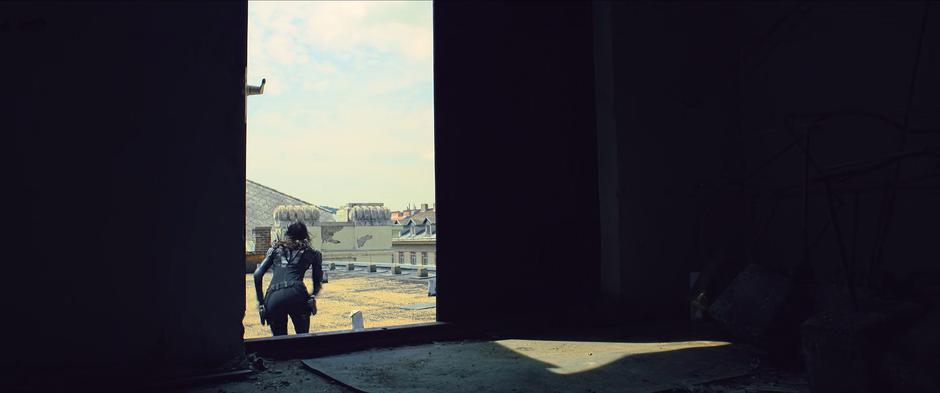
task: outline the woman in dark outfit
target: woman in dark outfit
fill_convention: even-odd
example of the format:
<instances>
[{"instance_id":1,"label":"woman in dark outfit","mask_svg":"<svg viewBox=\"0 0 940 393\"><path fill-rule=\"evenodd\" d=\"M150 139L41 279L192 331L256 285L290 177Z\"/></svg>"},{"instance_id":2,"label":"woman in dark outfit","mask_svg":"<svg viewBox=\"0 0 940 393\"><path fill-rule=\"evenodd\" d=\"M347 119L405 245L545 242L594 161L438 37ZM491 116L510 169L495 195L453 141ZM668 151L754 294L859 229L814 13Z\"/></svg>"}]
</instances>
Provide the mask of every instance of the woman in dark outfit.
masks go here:
<instances>
[{"instance_id":1,"label":"woman in dark outfit","mask_svg":"<svg viewBox=\"0 0 940 393\"><path fill-rule=\"evenodd\" d=\"M306 226L301 222L296 222L287 227L286 240L276 242L267 252L265 257L254 273L254 279L259 310L263 322L266 319L274 336L287 335L287 317L290 316L295 328L296 333L309 333L310 316L316 314L316 304L315 297L321 289L322 271L322 253L309 247L309 236ZM312 269L313 292L309 295L302 279L308 267ZM273 268L273 277L265 295L262 296L262 280L265 273L269 268Z\"/></svg>"}]
</instances>

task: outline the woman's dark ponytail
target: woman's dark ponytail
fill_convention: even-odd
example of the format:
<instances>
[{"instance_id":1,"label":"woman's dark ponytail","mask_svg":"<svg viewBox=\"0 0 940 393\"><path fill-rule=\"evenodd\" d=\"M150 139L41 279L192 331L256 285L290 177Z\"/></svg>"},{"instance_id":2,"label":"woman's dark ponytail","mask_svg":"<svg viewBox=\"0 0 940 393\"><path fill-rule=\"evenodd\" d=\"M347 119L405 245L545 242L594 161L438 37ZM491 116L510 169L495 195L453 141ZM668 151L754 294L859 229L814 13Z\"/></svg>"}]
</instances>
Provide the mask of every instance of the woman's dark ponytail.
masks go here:
<instances>
[{"instance_id":1,"label":"woman's dark ponytail","mask_svg":"<svg viewBox=\"0 0 940 393\"><path fill-rule=\"evenodd\" d=\"M290 238L290 240L297 241L309 241L309 234L306 226L302 221L297 221L291 224L290 224L286 232L286 236Z\"/></svg>"}]
</instances>

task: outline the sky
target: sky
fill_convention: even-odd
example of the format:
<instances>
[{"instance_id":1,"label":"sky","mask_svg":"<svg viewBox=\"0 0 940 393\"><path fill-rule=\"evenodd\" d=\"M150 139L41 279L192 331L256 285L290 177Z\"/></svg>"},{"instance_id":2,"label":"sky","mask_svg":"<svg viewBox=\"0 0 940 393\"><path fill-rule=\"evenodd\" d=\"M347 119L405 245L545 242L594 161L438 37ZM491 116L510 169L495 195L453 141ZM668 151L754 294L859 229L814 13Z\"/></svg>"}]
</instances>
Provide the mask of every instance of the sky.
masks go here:
<instances>
[{"instance_id":1,"label":"sky","mask_svg":"<svg viewBox=\"0 0 940 393\"><path fill-rule=\"evenodd\" d=\"M248 84L259 85L262 78L266 79L264 95L249 96L247 112L247 178L311 203L337 207L349 202L382 202L393 210L402 209L407 204L434 203L433 128L432 3L428 1L401 2L249 1L249 25Z\"/></svg>"}]
</instances>

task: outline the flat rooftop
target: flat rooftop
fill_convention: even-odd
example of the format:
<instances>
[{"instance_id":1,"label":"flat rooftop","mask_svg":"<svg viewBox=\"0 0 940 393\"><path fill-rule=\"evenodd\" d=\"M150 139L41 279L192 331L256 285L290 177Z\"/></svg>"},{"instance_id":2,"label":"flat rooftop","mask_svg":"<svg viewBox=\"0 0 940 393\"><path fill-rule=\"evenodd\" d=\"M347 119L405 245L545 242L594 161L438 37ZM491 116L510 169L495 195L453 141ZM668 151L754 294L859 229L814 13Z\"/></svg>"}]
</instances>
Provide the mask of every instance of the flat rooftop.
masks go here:
<instances>
[{"instance_id":1,"label":"flat rooftop","mask_svg":"<svg viewBox=\"0 0 940 393\"><path fill-rule=\"evenodd\" d=\"M323 284L323 288L317 298L319 312L311 318L311 333L351 330L350 313L356 310L362 311L365 328L396 326L432 322L436 321L436 307L424 308L436 304L436 297L427 296L427 278L420 278L415 271L403 270L401 275L394 275L386 268L379 268L377 273L369 273L363 266L354 271L347 271L345 266L337 266L337 270L330 271L324 266L324 272L328 274L329 282ZM245 328L244 339L270 337L271 333L269 326L262 326L258 315L253 278L252 274L245 274L246 313L243 322ZM270 271L264 277L264 290L268 287L271 277ZM313 287L309 272L304 282L309 290ZM288 334L295 334L292 323L288 322Z\"/></svg>"}]
</instances>

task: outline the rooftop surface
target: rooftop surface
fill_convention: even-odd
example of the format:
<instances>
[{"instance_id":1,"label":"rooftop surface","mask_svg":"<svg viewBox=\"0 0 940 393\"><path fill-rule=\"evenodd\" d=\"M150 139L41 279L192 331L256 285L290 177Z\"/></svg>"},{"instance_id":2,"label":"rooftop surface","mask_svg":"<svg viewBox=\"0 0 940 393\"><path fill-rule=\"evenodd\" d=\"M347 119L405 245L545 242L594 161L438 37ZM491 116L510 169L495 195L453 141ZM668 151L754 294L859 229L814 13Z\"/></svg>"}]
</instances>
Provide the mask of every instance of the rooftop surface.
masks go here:
<instances>
[{"instance_id":1,"label":"rooftop surface","mask_svg":"<svg viewBox=\"0 0 940 393\"><path fill-rule=\"evenodd\" d=\"M427 279L417 277L415 271L404 270L401 275L393 275L386 269L380 269L375 273L367 273L362 266L355 271L346 271L344 266L338 266L336 270L328 271L329 282L325 283L317 299L319 313L311 318L311 333L347 330L351 329L350 313L357 309L363 313L365 328L393 326L432 322L436 321L436 308L428 308L412 310L407 308L419 308L436 303L436 298L427 296ZM271 337L270 327L260 325L252 274L246 274L245 279L246 311L243 323L245 327L244 339ZM264 278L264 289L268 287L271 277L270 271ZM313 288L309 273L304 282L308 289ZM295 334L292 324L288 322L288 334Z\"/></svg>"}]
</instances>

